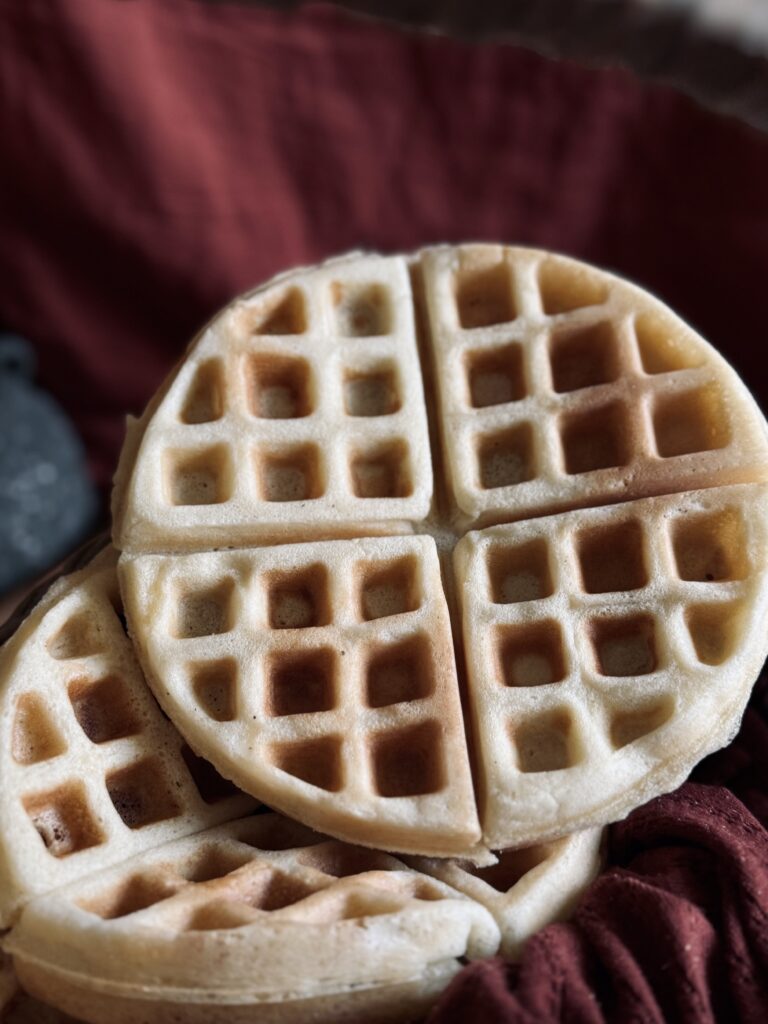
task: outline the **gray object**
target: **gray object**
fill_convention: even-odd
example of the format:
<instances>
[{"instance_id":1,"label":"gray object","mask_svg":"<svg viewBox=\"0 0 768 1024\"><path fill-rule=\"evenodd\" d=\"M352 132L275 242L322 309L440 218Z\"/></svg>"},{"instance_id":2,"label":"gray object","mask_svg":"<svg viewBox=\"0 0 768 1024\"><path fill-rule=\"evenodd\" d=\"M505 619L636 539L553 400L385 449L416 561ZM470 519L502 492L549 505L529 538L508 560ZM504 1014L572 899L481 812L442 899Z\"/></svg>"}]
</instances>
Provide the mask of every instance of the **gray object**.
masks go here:
<instances>
[{"instance_id":1,"label":"gray object","mask_svg":"<svg viewBox=\"0 0 768 1024\"><path fill-rule=\"evenodd\" d=\"M34 385L35 356L28 344L16 336L0 333L0 595L49 567L70 551L93 527L97 512L97 500L94 487L87 474L83 447L70 422L53 399Z\"/></svg>"}]
</instances>

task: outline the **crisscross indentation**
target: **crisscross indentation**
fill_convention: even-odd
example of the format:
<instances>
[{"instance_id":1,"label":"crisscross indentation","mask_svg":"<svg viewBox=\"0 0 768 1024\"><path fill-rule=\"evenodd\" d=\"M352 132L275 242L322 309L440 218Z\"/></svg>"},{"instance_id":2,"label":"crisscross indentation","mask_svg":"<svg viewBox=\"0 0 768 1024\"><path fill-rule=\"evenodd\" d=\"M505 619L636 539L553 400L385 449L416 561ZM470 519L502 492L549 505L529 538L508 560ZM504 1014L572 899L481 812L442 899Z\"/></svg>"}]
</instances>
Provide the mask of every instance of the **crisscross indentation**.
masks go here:
<instances>
[{"instance_id":1,"label":"crisscross indentation","mask_svg":"<svg viewBox=\"0 0 768 1024\"><path fill-rule=\"evenodd\" d=\"M615 278L575 261L530 250L485 245L429 250L421 258L431 346L440 401L440 442L449 466L453 497L469 525L480 526L571 508L750 479L765 470L761 429L744 393L737 396L718 355L661 304Z\"/></svg>"},{"instance_id":2,"label":"crisscross indentation","mask_svg":"<svg viewBox=\"0 0 768 1024\"><path fill-rule=\"evenodd\" d=\"M101 565L84 571L32 613L41 620L25 641L18 639L13 670L7 681L6 694L12 706L5 787L16 794L13 822L17 875L30 892L60 884L86 871L164 841L170 830L197 831L250 804L246 797L226 801L222 795L209 807L182 755L183 740L161 711L147 687L120 618L113 561L103 560Z\"/></svg>"},{"instance_id":3,"label":"crisscross indentation","mask_svg":"<svg viewBox=\"0 0 768 1024\"><path fill-rule=\"evenodd\" d=\"M246 543L301 530L312 534L367 533L371 524L423 519L428 514L432 490L431 456L410 286L405 262L398 258L366 257L329 265L293 283L279 282L234 304L205 333L166 394L161 413L149 426L142 445L163 450L157 460L138 460L125 502L116 504L119 517L133 505L138 506L131 522L146 521L174 547L204 547L211 529L220 530L228 543Z\"/></svg>"},{"instance_id":4,"label":"crisscross indentation","mask_svg":"<svg viewBox=\"0 0 768 1024\"><path fill-rule=\"evenodd\" d=\"M455 899L457 894L444 884L408 869L404 863L388 855L323 838L270 814L257 819L240 821L142 858L139 862L113 871L107 881L86 882L72 890L71 901L82 910L106 921L118 922L128 917L143 928L194 931L228 930L262 922L266 914L276 921L332 925L360 918L396 914L414 903ZM274 851L272 825L290 846L280 842Z\"/></svg>"},{"instance_id":5,"label":"crisscross indentation","mask_svg":"<svg viewBox=\"0 0 768 1024\"><path fill-rule=\"evenodd\" d=\"M732 699L722 675L725 665L738 675L738 657L756 620L749 614L751 595L761 588L765 528L750 509L758 494L749 486L652 499L492 528L465 536L455 551L455 569L464 582L461 592L464 637L472 705L478 720L478 771L488 794L484 832L491 845L502 845L526 827L522 820L533 802L545 808L537 834L547 834L544 822L549 814L560 823L608 799L615 785L627 786L633 769L641 780L651 756L661 762L674 755L674 734L686 707L705 735L706 707L721 714L721 701Z\"/></svg>"},{"instance_id":6,"label":"crisscross indentation","mask_svg":"<svg viewBox=\"0 0 768 1024\"><path fill-rule=\"evenodd\" d=\"M450 829L444 809L450 794L469 816L471 826L473 801L448 613L434 541L426 537L406 536L273 547L173 557L155 556L123 560L130 620L145 639L149 672L163 681L169 709L191 743L211 756L223 774L276 803L299 799L319 828L323 825L325 804L370 809L385 823L403 821L402 841L407 843L408 820L418 813L428 830ZM179 629L177 624L210 595L226 595L227 629Z\"/></svg>"}]
</instances>

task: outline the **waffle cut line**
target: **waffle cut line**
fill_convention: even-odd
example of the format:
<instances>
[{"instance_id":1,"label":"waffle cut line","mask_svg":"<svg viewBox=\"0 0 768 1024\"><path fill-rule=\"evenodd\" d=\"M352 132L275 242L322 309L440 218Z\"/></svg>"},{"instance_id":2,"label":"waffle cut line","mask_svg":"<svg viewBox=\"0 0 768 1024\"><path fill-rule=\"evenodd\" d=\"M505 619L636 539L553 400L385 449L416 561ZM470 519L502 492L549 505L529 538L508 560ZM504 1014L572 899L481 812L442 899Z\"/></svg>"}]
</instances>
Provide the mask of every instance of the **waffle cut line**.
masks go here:
<instances>
[{"instance_id":1,"label":"waffle cut line","mask_svg":"<svg viewBox=\"0 0 768 1024\"><path fill-rule=\"evenodd\" d=\"M116 545L130 551L196 550L306 537L397 532L428 519L436 474L447 477L448 507L438 512L465 529L573 508L768 477L766 423L744 385L722 357L657 299L616 277L570 259L534 250L478 245L427 250L410 258L356 255L288 274L227 306L197 337L186 358L130 431L115 481L113 512ZM427 403L437 405L437 467L431 464ZM420 312L424 335L420 363L415 312Z\"/></svg>"}]
</instances>

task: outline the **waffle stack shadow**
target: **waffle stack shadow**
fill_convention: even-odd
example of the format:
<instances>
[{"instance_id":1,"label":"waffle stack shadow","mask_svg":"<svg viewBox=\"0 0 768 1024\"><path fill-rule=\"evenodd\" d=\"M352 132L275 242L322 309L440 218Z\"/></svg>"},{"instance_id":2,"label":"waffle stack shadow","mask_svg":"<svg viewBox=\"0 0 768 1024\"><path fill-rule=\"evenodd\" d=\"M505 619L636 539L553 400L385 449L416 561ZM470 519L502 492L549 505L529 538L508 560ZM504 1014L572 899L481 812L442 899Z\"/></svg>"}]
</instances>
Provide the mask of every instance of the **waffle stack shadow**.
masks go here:
<instances>
[{"instance_id":1,"label":"waffle stack shadow","mask_svg":"<svg viewBox=\"0 0 768 1024\"><path fill-rule=\"evenodd\" d=\"M732 736L767 650L768 430L745 387L719 355L661 303L624 281L572 260L531 250L476 245L431 249L407 258L356 255L283 276L231 304L205 328L140 420L131 423L115 482L113 551L53 591L4 650L1 816L6 841L2 856L4 942L25 989L76 1017L93 1022L407 1020L427 1007L467 956L517 955L529 934L567 911L597 868L600 827L683 780L695 762ZM255 799L281 812L242 819Z\"/></svg>"}]
</instances>

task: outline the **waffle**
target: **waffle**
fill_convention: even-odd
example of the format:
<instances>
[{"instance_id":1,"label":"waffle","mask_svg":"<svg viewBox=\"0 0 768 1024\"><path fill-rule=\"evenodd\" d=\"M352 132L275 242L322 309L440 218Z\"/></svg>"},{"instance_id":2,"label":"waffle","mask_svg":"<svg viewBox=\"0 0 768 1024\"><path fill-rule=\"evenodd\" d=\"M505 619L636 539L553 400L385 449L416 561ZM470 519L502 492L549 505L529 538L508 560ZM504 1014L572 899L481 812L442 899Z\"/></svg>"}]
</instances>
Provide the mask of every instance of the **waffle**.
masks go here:
<instances>
[{"instance_id":1,"label":"waffle","mask_svg":"<svg viewBox=\"0 0 768 1024\"><path fill-rule=\"evenodd\" d=\"M5 943L25 990L92 1024L281 1022L404 1021L421 1014L460 966L459 958L489 956L499 947L499 930L488 910L442 883L411 870L390 856L326 840L274 815L260 815L171 843L30 902Z\"/></svg>"},{"instance_id":2,"label":"waffle","mask_svg":"<svg viewBox=\"0 0 768 1024\"><path fill-rule=\"evenodd\" d=\"M0 837L0 921L7 926L25 899L82 877L157 844L241 816L254 804L194 755L158 707L146 685L122 623L113 551L107 550L81 571L57 581L0 653Z\"/></svg>"},{"instance_id":3,"label":"waffle","mask_svg":"<svg viewBox=\"0 0 768 1024\"><path fill-rule=\"evenodd\" d=\"M599 872L602 829L587 829L551 843L500 851L496 864L480 867L462 860L413 857L407 858L409 865L444 882L487 908L498 924L501 934L500 954L517 961L527 940L536 932L555 920L563 920L568 917L586 888Z\"/></svg>"},{"instance_id":4,"label":"waffle","mask_svg":"<svg viewBox=\"0 0 768 1024\"><path fill-rule=\"evenodd\" d=\"M752 508L764 509L768 462L768 427L744 385L717 353L658 300L618 278L566 258L532 250L473 245L427 250L408 258L356 256L287 275L234 303L214 319L130 434L116 478L114 513L129 627L151 687L191 746L253 795L341 839L417 855L483 858L484 851L550 841L574 830L609 822L680 781L698 760L733 734L768 644L757 627L766 601L766 542ZM283 428L299 446L314 445L337 467L329 474L276 460L278 478L324 482L273 492L252 480L254 462L266 473ZM370 430L408 450L408 474L356 462L351 452L375 449ZM356 379L347 360L377 358L388 344L398 370ZM387 568L389 550L428 582L417 605L407 569ZM460 700L471 741L472 781L457 721ZM287 356L313 361L310 372L285 370ZM407 632L441 607L419 642ZM375 496L354 491L361 478L382 482ZM186 603L210 621L184 626ZM222 453L221 473L205 460L214 450ZM604 566L599 551L606 546L618 554Z\"/></svg>"},{"instance_id":5,"label":"waffle","mask_svg":"<svg viewBox=\"0 0 768 1024\"><path fill-rule=\"evenodd\" d=\"M729 742L736 730L752 684L766 655L765 623L768 609L768 487L743 485L645 500L500 526L468 534L455 549L456 575L463 580L462 619L477 758L480 813L485 841L493 848L539 840L590 824L616 820L644 801L681 783L697 760Z\"/></svg>"},{"instance_id":6,"label":"waffle","mask_svg":"<svg viewBox=\"0 0 768 1024\"><path fill-rule=\"evenodd\" d=\"M716 351L661 303L634 285L575 261L539 251L491 246L469 246L426 251L420 258L420 273L428 319L439 411L439 431L448 485L464 526L476 527L564 510L705 487L768 479L767 426L744 384Z\"/></svg>"},{"instance_id":7,"label":"waffle","mask_svg":"<svg viewBox=\"0 0 768 1024\"><path fill-rule=\"evenodd\" d=\"M435 543L428 537L402 536L168 556L124 557L120 566L126 609L138 650L158 699L195 749L205 750L223 774L276 808L320 830L372 846L442 855L471 851L480 838L460 704L449 619Z\"/></svg>"},{"instance_id":8,"label":"waffle","mask_svg":"<svg viewBox=\"0 0 768 1024\"><path fill-rule=\"evenodd\" d=\"M158 550L249 544L300 532L306 537L383 532L428 514L432 491L431 458L407 267L403 259L360 256L287 277L235 302L205 329L182 365L141 422L133 425L117 474L113 506L115 534L119 547Z\"/></svg>"}]
</instances>

